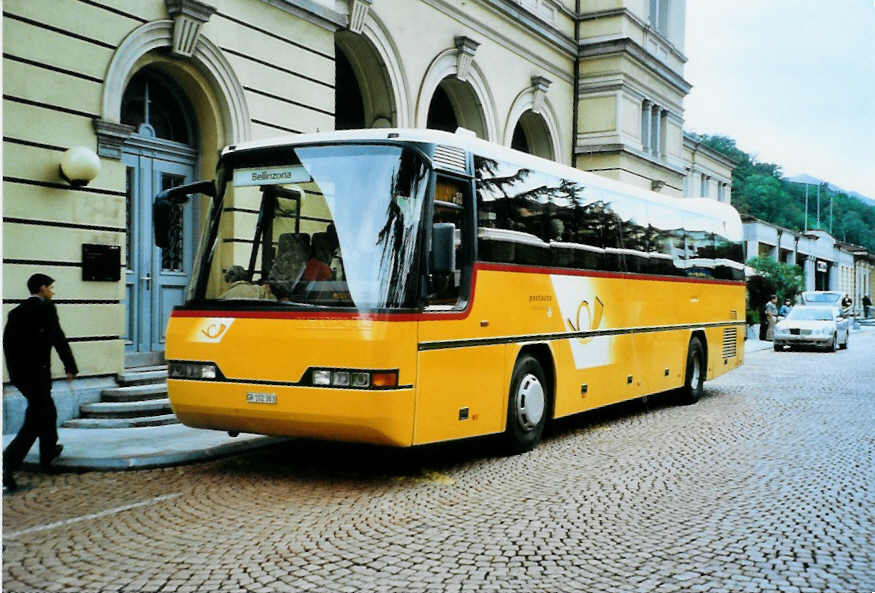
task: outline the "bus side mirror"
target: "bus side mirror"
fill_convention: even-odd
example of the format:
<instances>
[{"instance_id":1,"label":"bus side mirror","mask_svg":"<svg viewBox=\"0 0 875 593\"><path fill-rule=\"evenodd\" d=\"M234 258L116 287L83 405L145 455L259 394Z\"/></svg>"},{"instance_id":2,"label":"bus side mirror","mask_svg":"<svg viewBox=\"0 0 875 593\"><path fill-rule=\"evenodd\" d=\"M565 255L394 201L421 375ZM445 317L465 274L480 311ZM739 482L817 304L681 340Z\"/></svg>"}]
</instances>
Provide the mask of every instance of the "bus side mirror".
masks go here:
<instances>
[{"instance_id":1,"label":"bus side mirror","mask_svg":"<svg viewBox=\"0 0 875 593\"><path fill-rule=\"evenodd\" d=\"M430 267L432 273L448 273L455 270L455 225L451 223L434 223L432 230L432 247L430 257Z\"/></svg>"},{"instance_id":2,"label":"bus side mirror","mask_svg":"<svg viewBox=\"0 0 875 593\"><path fill-rule=\"evenodd\" d=\"M161 248L167 248L170 244L170 232L174 222L175 210L174 205L183 204L187 201L190 194L201 193L215 198L216 192L214 181L210 180L187 184L166 189L157 194L153 203L153 221L155 244Z\"/></svg>"}]
</instances>

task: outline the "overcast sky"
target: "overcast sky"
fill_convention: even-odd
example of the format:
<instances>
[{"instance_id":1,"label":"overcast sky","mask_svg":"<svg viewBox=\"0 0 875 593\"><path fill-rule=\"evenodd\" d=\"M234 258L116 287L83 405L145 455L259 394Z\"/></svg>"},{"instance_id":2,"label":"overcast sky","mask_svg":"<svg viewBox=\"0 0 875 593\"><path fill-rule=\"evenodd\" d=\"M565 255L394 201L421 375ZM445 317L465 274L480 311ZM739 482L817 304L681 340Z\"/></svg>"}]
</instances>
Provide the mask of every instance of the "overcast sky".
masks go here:
<instances>
[{"instance_id":1,"label":"overcast sky","mask_svg":"<svg viewBox=\"0 0 875 593\"><path fill-rule=\"evenodd\" d=\"M762 161L781 165L785 176L806 173L875 199L875 0L687 0L686 55L685 77L694 87L685 100L685 129L694 132L725 135L735 139L739 147Z\"/></svg>"}]
</instances>

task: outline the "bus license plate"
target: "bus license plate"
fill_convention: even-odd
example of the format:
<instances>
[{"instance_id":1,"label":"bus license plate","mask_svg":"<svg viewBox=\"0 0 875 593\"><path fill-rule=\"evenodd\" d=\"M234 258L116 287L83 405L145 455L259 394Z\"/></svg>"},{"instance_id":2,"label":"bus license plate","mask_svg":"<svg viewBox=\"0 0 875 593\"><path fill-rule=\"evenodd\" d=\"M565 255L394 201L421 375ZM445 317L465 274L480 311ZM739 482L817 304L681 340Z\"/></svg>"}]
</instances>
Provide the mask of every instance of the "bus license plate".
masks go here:
<instances>
[{"instance_id":1,"label":"bus license plate","mask_svg":"<svg viewBox=\"0 0 875 593\"><path fill-rule=\"evenodd\" d=\"M268 404L277 404L277 398L275 393L247 392L247 403Z\"/></svg>"}]
</instances>

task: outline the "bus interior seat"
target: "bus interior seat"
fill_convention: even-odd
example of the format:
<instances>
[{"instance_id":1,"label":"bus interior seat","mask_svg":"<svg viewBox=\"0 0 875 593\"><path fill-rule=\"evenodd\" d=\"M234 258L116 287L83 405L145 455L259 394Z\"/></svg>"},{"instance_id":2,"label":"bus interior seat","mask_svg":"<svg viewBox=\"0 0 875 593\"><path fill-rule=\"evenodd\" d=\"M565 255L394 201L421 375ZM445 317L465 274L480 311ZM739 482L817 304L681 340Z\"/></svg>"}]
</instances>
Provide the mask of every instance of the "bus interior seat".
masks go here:
<instances>
[{"instance_id":1,"label":"bus interior seat","mask_svg":"<svg viewBox=\"0 0 875 593\"><path fill-rule=\"evenodd\" d=\"M301 276L308 260L310 249L310 236L305 233L285 233L279 236L277 255L269 274L269 281L285 283L289 291Z\"/></svg>"}]
</instances>

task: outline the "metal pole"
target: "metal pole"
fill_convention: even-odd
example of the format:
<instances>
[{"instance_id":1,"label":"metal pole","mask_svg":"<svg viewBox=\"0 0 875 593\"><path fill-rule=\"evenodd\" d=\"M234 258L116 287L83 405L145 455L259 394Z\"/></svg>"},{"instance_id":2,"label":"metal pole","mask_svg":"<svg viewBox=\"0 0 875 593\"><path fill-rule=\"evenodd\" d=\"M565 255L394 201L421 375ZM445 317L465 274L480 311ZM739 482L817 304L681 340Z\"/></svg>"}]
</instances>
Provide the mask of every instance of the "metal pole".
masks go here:
<instances>
[{"instance_id":1,"label":"metal pole","mask_svg":"<svg viewBox=\"0 0 875 593\"><path fill-rule=\"evenodd\" d=\"M818 184L817 201L817 226L819 230L820 228L820 192L821 186L822 185Z\"/></svg>"},{"instance_id":2,"label":"metal pole","mask_svg":"<svg viewBox=\"0 0 875 593\"><path fill-rule=\"evenodd\" d=\"M806 182L805 187L805 204L804 227L804 231L807 232L808 228L807 220L808 214L808 185Z\"/></svg>"},{"instance_id":3,"label":"metal pole","mask_svg":"<svg viewBox=\"0 0 875 593\"><path fill-rule=\"evenodd\" d=\"M833 228L833 204L834 194L830 193L830 233L832 236Z\"/></svg>"}]
</instances>

